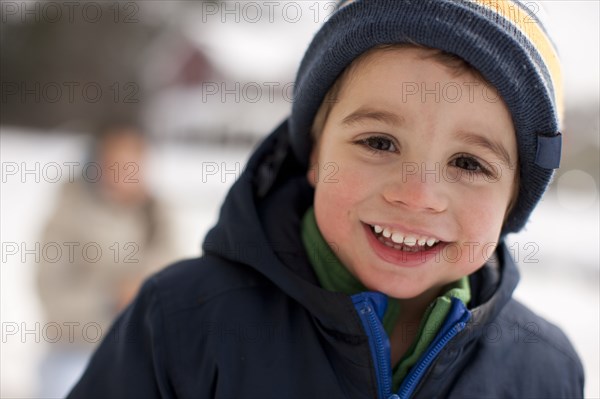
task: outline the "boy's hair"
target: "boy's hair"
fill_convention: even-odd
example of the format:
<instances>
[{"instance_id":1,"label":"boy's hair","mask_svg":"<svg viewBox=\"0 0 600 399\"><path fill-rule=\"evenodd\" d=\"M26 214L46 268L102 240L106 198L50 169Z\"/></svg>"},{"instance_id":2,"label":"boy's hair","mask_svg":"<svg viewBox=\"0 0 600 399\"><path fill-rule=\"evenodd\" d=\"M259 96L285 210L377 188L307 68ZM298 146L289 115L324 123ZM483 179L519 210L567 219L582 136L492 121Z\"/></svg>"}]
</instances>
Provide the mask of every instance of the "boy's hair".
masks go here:
<instances>
[{"instance_id":1,"label":"boy's hair","mask_svg":"<svg viewBox=\"0 0 600 399\"><path fill-rule=\"evenodd\" d=\"M308 167L314 135L319 133L331 107L331 97L339 88L334 87L324 102L323 100L336 82L347 78L348 67L365 53L380 45L417 44L440 50L434 58L445 58L444 64L470 65L495 88L511 113L517 139L519 166L518 194L503 226L502 235L522 229L550 181L554 170L559 165L561 149L562 77L556 52L541 21L539 12L535 13L520 0L430 0L416 1L354 0L341 2L339 8L325 23L315 36L304 56L297 74L292 110L288 125L291 148L301 166ZM453 54L464 62L459 61L447 54Z\"/></svg>"},{"instance_id":2,"label":"boy's hair","mask_svg":"<svg viewBox=\"0 0 600 399\"><path fill-rule=\"evenodd\" d=\"M476 79L491 85L481 74L481 73L461 57L445 51L424 46L414 43L401 43L397 44L379 45L364 53L357 58L340 74L326 94L315 116L311 129L311 136L314 144L318 143L326 122L333 107L338 100L337 98L344 83L350 80L354 71L360 65L372 54L378 51L392 51L400 49L407 49L412 48L425 50L428 54L423 57L426 59L431 59L438 62L451 70L452 74L456 76L463 74L469 74ZM510 166L515 168L515 180L513 184L513 191L506 212L505 219L515 205L519 190L519 179L518 158L517 163Z\"/></svg>"}]
</instances>

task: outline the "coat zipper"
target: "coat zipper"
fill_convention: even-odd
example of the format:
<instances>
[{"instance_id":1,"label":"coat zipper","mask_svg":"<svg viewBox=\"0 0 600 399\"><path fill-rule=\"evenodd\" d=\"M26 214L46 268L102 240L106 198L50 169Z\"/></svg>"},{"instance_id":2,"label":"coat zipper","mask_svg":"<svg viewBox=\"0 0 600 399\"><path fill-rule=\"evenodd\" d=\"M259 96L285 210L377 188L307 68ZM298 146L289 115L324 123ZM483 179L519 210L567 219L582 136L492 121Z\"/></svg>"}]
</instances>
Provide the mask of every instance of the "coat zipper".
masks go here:
<instances>
[{"instance_id":1,"label":"coat zipper","mask_svg":"<svg viewBox=\"0 0 600 399\"><path fill-rule=\"evenodd\" d=\"M445 335L435 345L422 361L418 363L417 367L409 375L402 384L397 395L401 399L408 399L413 393L418 383L422 378L426 371L433 361L439 354L446 344L460 332L467 323L462 322L458 323Z\"/></svg>"},{"instance_id":2,"label":"coat zipper","mask_svg":"<svg viewBox=\"0 0 600 399\"><path fill-rule=\"evenodd\" d=\"M452 297L452 307L448 314L447 319L434 340L427 349L424 354L404 379L399 389L397 398L406 399L410 398L413 394L418 384L424 376L430 366L450 340L452 340L458 333L464 329L467 323L471 319L471 314L460 300Z\"/></svg>"},{"instance_id":3,"label":"coat zipper","mask_svg":"<svg viewBox=\"0 0 600 399\"><path fill-rule=\"evenodd\" d=\"M391 363L391 358L389 340L381 322L384 313L387 306L387 299L384 294L374 293L361 293L352 296L353 302L369 338L369 343L373 359L374 359L378 391L378 397L382 399L390 397L392 388Z\"/></svg>"},{"instance_id":4,"label":"coat zipper","mask_svg":"<svg viewBox=\"0 0 600 399\"><path fill-rule=\"evenodd\" d=\"M464 328L472 315L457 298L452 298L452 307L438 335L415 366L403 381L397 394L392 394L392 381L390 343L381 321L387 305L387 297L379 293L361 293L352 296L353 303L357 311L368 336L372 356L375 362L375 367L378 390L378 398L383 399L408 399L413 393L429 367L447 344L451 340Z\"/></svg>"}]
</instances>

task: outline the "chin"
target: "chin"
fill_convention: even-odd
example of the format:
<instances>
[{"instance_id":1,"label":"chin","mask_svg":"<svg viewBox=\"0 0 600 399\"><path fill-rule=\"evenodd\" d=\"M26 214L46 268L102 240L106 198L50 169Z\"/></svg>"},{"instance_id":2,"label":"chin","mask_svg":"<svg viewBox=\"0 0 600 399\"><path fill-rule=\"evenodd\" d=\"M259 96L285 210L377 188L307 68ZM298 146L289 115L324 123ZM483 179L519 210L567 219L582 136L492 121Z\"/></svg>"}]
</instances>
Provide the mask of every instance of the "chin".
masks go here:
<instances>
[{"instance_id":1,"label":"chin","mask_svg":"<svg viewBox=\"0 0 600 399\"><path fill-rule=\"evenodd\" d=\"M393 297L399 299L409 299L417 297L428 291L428 288L419 286L409 279L394 277L381 277L376 279L361 279L362 282L369 290L383 293L390 297Z\"/></svg>"}]
</instances>

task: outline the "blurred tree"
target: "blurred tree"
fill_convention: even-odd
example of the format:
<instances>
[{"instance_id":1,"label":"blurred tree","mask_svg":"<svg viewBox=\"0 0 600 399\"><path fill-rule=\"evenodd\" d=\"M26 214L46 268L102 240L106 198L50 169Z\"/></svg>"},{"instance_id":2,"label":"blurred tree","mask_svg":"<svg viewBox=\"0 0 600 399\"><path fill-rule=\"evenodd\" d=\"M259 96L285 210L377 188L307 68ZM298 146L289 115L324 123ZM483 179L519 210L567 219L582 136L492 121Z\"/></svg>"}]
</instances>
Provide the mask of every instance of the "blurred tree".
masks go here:
<instances>
[{"instance_id":1,"label":"blurred tree","mask_svg":"<svg viewBox=\"0 0 600 399\"><path fill-rule=\"evenodd\" d=\"M131 23L115 22L115 13L110 8L115 3L94 3L101 8L102 17L96 22L87 21L75 12L71 22L65 12L59 21L53 22L45 18L34 18L33 14L23 22L20 18L4 18L0 38L0 66L2 85L1 109L0 114L2 124L23 125L39 128L52 128L70 120L83 120L94 123L105 115L113 115L129 119L136 119L143 97L143 89L139 84L139 51L147 45L159 31L159 27L144 23L142 19L133 19Z\"/></svg>"},{"instance_id":2,"label":"blurred tree","mask_svg":"<svg viewBox=\"0 0 600 399\"><path fill-rule=\"evenodd\" d=\"M197 9L202 2L73 2L70 7L67 3L51 2L15 2L3 3L0 18L0 124L48 129L82 120L85 126L101 124L104 116L108 115L127 120L137 120L144 103L145 89L141 77L145 58L140 56L151 43L166 30L182 29L175 21L188 10Z\"/></svg>"}]
</instances>

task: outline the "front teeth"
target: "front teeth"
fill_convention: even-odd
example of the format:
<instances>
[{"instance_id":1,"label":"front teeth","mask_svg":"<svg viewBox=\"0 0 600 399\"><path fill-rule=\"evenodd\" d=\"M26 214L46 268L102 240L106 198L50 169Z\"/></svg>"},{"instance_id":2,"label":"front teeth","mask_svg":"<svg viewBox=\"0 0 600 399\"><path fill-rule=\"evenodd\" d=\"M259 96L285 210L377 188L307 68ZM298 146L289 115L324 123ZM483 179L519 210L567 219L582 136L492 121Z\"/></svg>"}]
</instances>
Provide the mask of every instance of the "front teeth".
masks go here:
<instances>
[{"instance_id":1,"label":"front teeth","mask_svg":"<svg viewBox=\"0 0 600 399\"><path fill-rule=\"evenodd\" d=\"M412 246L416 245L417 241L416 237L408 236L404 239L404 244L408 246Z\"/></svg>"},{"instance_id":2,"label":"front teeth","mask_svg":"<svg viewBox=\"0 0 600 399\"><path fill-rule=\"evenodd\" d=\"M402 244L404 240L404 238L402 235L402 234L396 232L391 235L391 238L393 242L398 244Z\"/></svg>"},{"instance_id":3,"label":"front teeth","mask_svg":"<svg viewBox=\"0 0 600 399\"><path fill-rule=\"evenodd\" d=\"M418 244L420 246L424 246L426 245L430 247L438 243L440 241L434 238L422 237L418 238L414 236L410 235L405 236L399 232L394 232L388 227L384 227L377 225L373 225L373 229L376 234L380 234L381 233L383 237L388 238L395 244L403 244L409 247L413 247ZM394 245L388 242L385 242L386 245L391 246L398 247L398 245Z\"/></svg>"}]
</instances>

